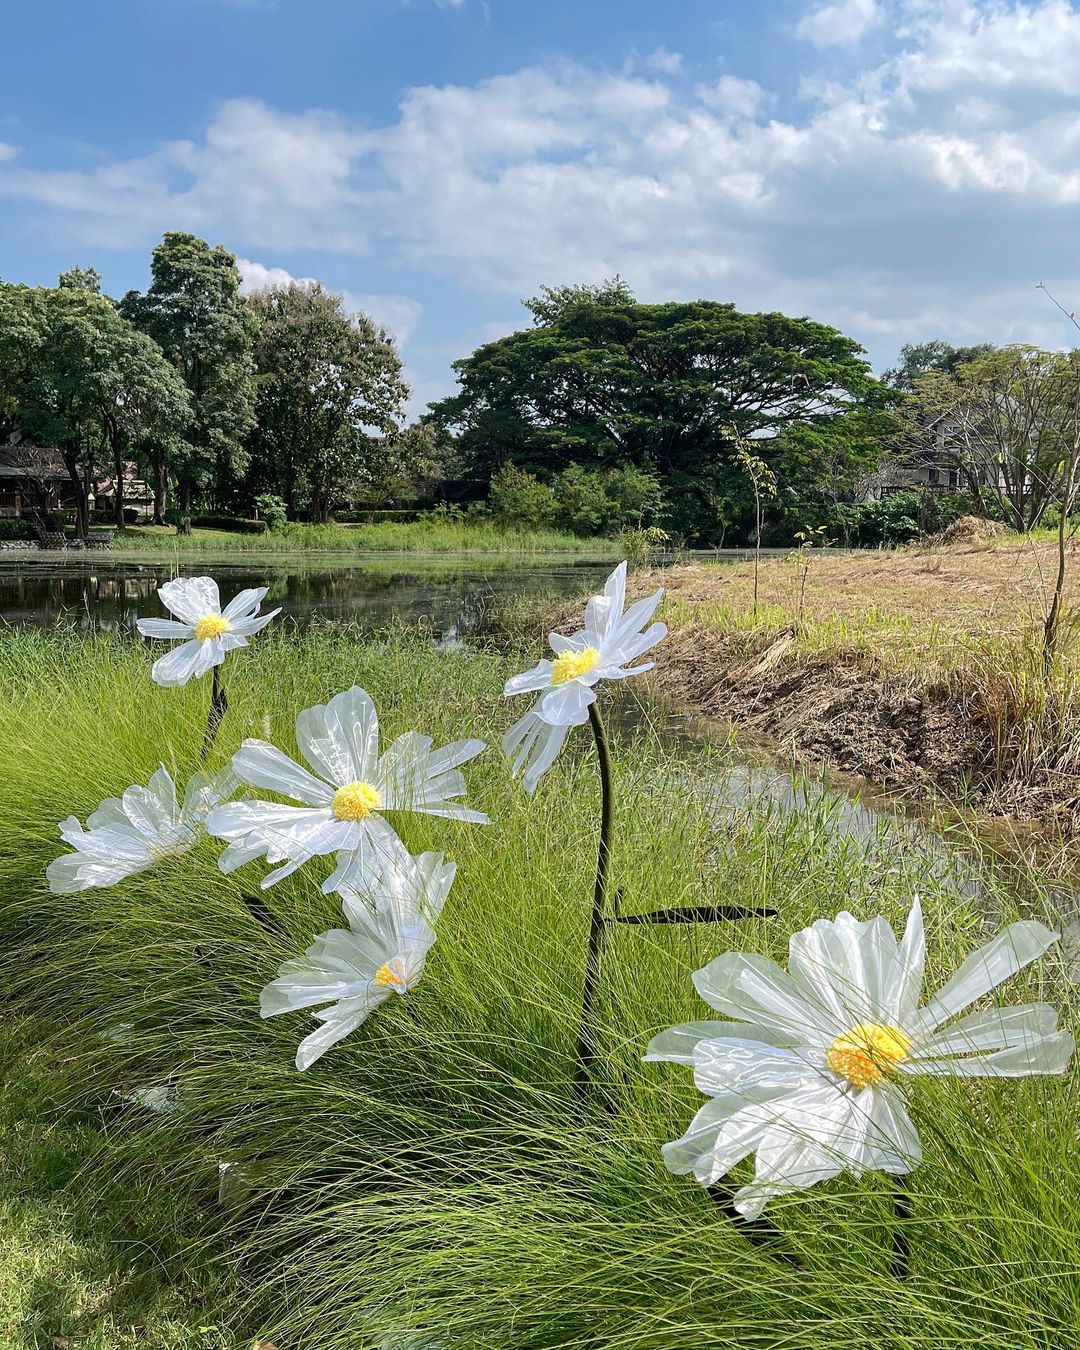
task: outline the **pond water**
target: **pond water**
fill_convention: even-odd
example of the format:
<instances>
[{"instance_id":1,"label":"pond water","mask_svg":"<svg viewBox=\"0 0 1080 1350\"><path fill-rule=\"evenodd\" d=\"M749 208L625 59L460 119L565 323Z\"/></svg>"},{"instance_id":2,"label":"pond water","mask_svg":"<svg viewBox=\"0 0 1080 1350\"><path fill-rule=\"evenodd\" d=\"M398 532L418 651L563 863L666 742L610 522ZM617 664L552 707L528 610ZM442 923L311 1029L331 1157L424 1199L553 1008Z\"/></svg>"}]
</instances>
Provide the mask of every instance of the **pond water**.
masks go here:
<instances>
[{"instance_id":1,"label":"pond water","mask_svg":"<svg viewBox=\"0 0 1080 1350\"><path fill-rule=\"evenodd\" d=\"M214 575L224 600L245 587L269 586L266 607L278 606L301 625L317 619L354 622L367 631L380 632L394 625L420 626L439 639L470 638L499 606L522 598L578 594L602 583L612 564L600 562L415 558L397 556L389 558L318 560L247 557L225 561L201 558L180 564L180 575ZM165 616L156 589L178 572L171 560L119 561L98 556L74 560L32 557L0 558L0 624L46 627L63 624L94 630L133 630L138 617Z\"/></svg>"},{"instance_id":2,"label":"pond water","mask_svg":"<svg viewBox=\"0 0 1080 1350\"><path fill-rule=\"evenodd\" d=\"M352 622L371 634L401 625L416 627L436 641L450 643L479 635L499 608L524 599L578 594L602 586L611 562L558 560L394 557L310 559L257 556L226 560L200 558L180 564L182 575L213 574L225 599L244 587L268 585L267 605L277 605L301 626L316 619ZM780 812L811 810L824 794L830 799L830 829L866 844L882 827L903 829L940 858L942 867L961 868L963 889L980 890L987 861L1007 862L1018 853L1009 841L984 837L981 847L969 836L960 851L945 846L931 801L912 806L855 780L796 776L775 747L740 741L732 743L725 772L712 785L718 813L739 809L752 800L764 801ZM124 561L100 557L67 559L0 556L0 626L74 626L87 630L133 630L138 617L164 615L156 589L178 571L171 560ZM725 729L681 713L644 705L651 724L667 741L693 744L727 734ZM1064 915L1075 915L1080 907L1073 884L1065 884L1055 896ZM642 716L642 706L633 697L625 699L615 717L630 723Z\"/></svg>"}]
</instances>

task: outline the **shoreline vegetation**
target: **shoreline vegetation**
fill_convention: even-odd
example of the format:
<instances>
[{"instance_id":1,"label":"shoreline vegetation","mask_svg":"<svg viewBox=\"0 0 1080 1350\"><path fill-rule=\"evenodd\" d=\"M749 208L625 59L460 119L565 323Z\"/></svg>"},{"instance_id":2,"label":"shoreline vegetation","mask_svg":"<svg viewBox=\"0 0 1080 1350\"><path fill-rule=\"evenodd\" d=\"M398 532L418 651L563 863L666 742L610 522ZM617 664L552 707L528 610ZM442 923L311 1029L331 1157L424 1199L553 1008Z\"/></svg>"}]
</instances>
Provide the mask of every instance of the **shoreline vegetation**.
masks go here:
<instances>
[{"instance_id":1,"label":"shoreline vegetation","mask_svg":"<svg viewBox=\"0 0 1080 1350\"><path fill-rule=\"evenodd\" d=\"M1080 684L1076 672L1077 633L1068 624L1050 678L1043 678L1041 630L1056 562L1054 541L1048 533L1031 537L1008 535L964 545L936 544L888 551L838 554L804 549L761 561L754 604L754 564L694 562L633 574L635 595L663 584L667 592L661 614L672 630L652 679L658 692L681 709L769 739L797 762L823 764L902 795L939 794L953 805L1066 833L1080 817ZM1066 613L1080 602L1080 584L1072 578L1065 592Z\"/></svg>"},{"instance_id":2,"label":"shoreline vegetation","mask_svg":"<svg viewBox=\"0 0 1080 1350\"><path fill-rule=\"evenodd\" d=\"M110 556L147 555L208 555L296 553L394 553L482 555L514 554L525 555L553 554L607 559L619 556L621 541L604 538L584 538L551 530L503 529L488 525L456 522L424 521L350 526L338 525L286 524L279 529L253 534L195 527L191 535L178 534L174 527L135 526L116 533Z\"/></svg>"},{"instance_id":3,"label":"shoreline vegetation","mask_svg":"<svg viewBox=\"0 0 1080 1350\"><path fill-rule=\"evenodd\" d=\"M266 736L291 753L295 711L356 682L372 693L387 737L417 726L441 745L454 735L486 735L491 747L468 766L469 801L491 814L491 831L411 815L402 828L407 848L445 847L460 869L424 979L405 1005L395 1000L305 1074L295 1072L296 1019L259 1020L259 990L285 960L336 917L336 904L299 872L260 892L258 868L222 874L213 840L104 890L51 894L44 871L61 849L55 825L167 764L179 782L196 767L206 719L207 681L169 690L148 683L152 652L118 635L26 630L0 640L0 689L11 720L0 754L8 845L0 854L0 894L10 1026L25 1013L56 1107L99 1123L73 1140L65 1168L80 1196L107 1182L113 1197L96 1230L86 1213L71 1222L102 1242L100 1280L81 1297L66 1287L70 1250L25 1242L35 1272L13 1291L0 1332L16 1344L123 1350L122 1328L143 1324L147 1350L198 1350L263 1342L328 1350L434 1350L442 1345L527 1350L594 1344L656 1350L772 1343L780 1326L793 1350L825 1350L850 1339L885 1350L1070 1345L1080 1301L1075 1258L1080 1186L1074 1155L1078 1076L1010 1082L926 1078L911 1106L925 1154L907 1189L908 1278L898 1282L888 1265L895 1191L888 1179L838 1180L780 1198L769 1210L778 1234L763 1246L749 1241L703 1189L667 1172L656 1141L674 1138L701 1101L692 1081L641 1059L656 1032L704 1013L690 974L727 949L783 960L791 932L840 908L900 924L918 892L928 924L928 981L938 981L1021 907L992 864L975 893L967 868L887 823L865 840L846 832L838 799L825 795L784 814L764 800L719 807L714 787L729 765L722 749L668 746L647 722L612 736L621 832L611 875L627 914L717 902L776 909L777 918L689 925L618 925L605 954L599 1071L613 1110L575 1124L572 1081L593 862L581 839L599 804L595 756L584 736L569 745L528 800L494 744L517 711L502 702L503 681L520 663L490 651L440 652L413 637L368 641L329 626L303 635L270 628L228 667L229 710L206 768L220 770L245 736ZM1056 954L1014 978L1010 1000L1050 1000L1075 1025L1077 991ZM1023 897L1023 914L1056 921L1051 897L1036 887ZM26 1187L44 1206L52 1181L38 1171ZM261 896L275 927L255 921L249 903ZM138 717L102 716L102 708L138 709ZM173 1105L165 1112L147 1105L154 1090Z\"/></svg>"}]
</instances>

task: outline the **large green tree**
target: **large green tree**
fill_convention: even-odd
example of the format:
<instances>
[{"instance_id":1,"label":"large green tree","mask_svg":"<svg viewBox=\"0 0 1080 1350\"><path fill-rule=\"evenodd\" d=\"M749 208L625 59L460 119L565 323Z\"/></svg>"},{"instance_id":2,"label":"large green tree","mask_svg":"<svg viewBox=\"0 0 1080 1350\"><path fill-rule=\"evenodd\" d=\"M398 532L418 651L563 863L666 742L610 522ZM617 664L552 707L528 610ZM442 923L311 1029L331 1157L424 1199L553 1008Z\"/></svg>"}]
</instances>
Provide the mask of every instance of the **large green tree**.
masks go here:
<instances>
[{"instance_id":1,"label":"large green tree","mask_svg":"<svg viewBox=\"0 0 1080 1350\"><path fill-rule=\"evenodd\" d=\"M0 375L5 401L14 406L19 425L33 438L60 451L72 484L79 537L85 537L89 521L89 500L99 463L107 462L117 481L117 520L122 522L124 472L127 460L155 440L170 441L178 437L191 412L185 385L152 340L125 320L108 299L85 287L0 288Z\"/></svg>"},{"instance_id":2,"label":"large green tree","mask_svg":"<svg viewBox=\"0 0 1080 1350\"><path fill-rule=\"evenodd\" d=\"M367 462L378 457L371 433L389 434L396 431L408 393L392 338L366 315L351 315L345 310L341 297L311 283L295 283L254 293L247 302L254 321L257 382L256 424L250 439L252 484L259 490L274 490L283 497L290 515L304 502L315 520L323 521L344 485L365 477Z\"/></svg>"},{"instance_id":3,"label":"large green tree","mask_svg":"<svg viewBox=\"0 0 1080 1350\"><path fill-rule=\"evenodd\" d=\"M190 420L179 443L184 449L171 466L178 485L181 511L187 517L196 492L207 492L218 502L247 466L246 438L254 420L255 383L253 353L254 331L251 315L239 291L240 281L234 254L188 233L169 232L152 253L150 286L146 293L130 292L120 301L121 313L154 339L184 380L190 393Z\"/></svg>"},{"instance_id":4,"label":"large green tree","mask_svg":"<svg viewBox=\"0 0 1080 1350\"><path fill-rule=\"evenodd\" d=\"M808 431L837 450L852 414L867 415L882 405L885 397L858 344L827 325L779 314L745 314L730 304L708 301L649 305L637 303L619 279L596 288L548 288L527 304L535 318L534 326L483 346L454 367L462 389L431 408L434 418L459 432L461 452L472 472L489 476L500 465L510 461L549 479L573 461L599 467L630 463L655 471L663 482L675 525L685 533L710 537L731 501L745 509L747 489L732 456L736 436L751 438L781 479L789 451L805 462ZM862 425L851 454L864 457L869 445ZM798 427L801 439L794 444L790 433Z\"/></svg>"}]
</instances>

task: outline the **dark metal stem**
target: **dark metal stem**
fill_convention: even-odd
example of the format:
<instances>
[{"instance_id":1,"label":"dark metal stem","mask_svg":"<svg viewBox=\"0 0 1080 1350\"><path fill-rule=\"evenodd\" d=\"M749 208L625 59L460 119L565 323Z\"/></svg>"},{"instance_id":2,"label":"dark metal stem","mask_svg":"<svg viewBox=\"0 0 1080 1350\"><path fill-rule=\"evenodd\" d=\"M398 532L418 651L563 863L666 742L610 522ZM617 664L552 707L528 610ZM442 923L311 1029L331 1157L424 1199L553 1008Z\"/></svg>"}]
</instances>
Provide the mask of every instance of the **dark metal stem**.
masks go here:
<instances>
[{"instance_id":1,"label":"dark metal stem","mask_svg":"<svg viewBox=\"0 0 1080 1350\"><path fill-rule=\"evenodd\" d=\"M206 728L201 753L201 760L206 760L214 744L220 724L227 710L228 702L224 687L220 680L219 667L215 665L212 669L212 688Z\"/></svg>"},{"instance_id":2,"label":"dark metal stem","mask_svg":"<svg viewBox=\"0 0 1080 1350\"><path fill-rule=\"evenodd\" d=\"M894 1192L894 1213L896 1221L893 1231L892 1251L890 1261L890 1272L895 1279L903 1280L908 1277L910 1266L910 1247L908 1229L908 1222L912 1216L911 1197L902 1180L898 1180Z\"/></svg>"},{"instance_id":3,"label":"dark metal stem","mask_svg":"<svg viewBox=\"0 0 1080 1350\"><path fill-rule=\"evenodd\" d=\"M582 1008L574 1080L575 1094L579 1109L585 1102L592 1073L599 1051L599 1034L596 1009L599 977L607 918L607 901L614 809L612 768L609 744L597 706L594 702L589 708L589 717L597 751L601 789L601 815L596 876L587 947Z\"/></svg>"}]
</instances>

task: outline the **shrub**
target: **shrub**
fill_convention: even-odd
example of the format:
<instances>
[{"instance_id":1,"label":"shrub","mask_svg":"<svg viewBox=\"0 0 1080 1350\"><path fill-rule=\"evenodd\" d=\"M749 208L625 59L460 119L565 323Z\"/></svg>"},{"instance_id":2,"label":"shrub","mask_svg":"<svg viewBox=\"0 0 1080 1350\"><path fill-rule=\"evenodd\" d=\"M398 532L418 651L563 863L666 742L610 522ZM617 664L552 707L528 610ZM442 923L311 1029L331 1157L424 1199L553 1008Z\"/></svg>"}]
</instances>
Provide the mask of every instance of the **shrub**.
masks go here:
<instances>
[{"instance_id":1,"label":"shrub","mask_svg":"<svg viewBox=\"0 0 1080 1350\"><path fill-rule=\"evenodd\" d=\"M280 496L271 493L259 494L255 499L255 508L257 517L264 521L268 530L272 531L280 528L286 524L288 519L285 502Z\"/></svg>"},{"instance_id":2,"label":"shrub","mask_svg":"<svg viewBox=\"0 0 1080 1350\"><path fill-rule=\"evenodd\" d=\"M562 528L583 536L599 534L613 537L628 529L645 527L646 522L654 522L663 509L663 493L658 479L649 472L630 465L608 470L589 470L578 464L571 464L555 479L554 494L557 508L556 523Z\"/></svg>"},{"instance_id":3,"label":"shrub","mask_svg":"<svg viewBox=\"0 0 1080 1350\"><path fill-rule=\"evenodd\" d=\"M261 534L267 532L268 526L265 520L243 518L227 516L208 515L195 518L191 523L198 528L211 529L246 534Z\"/></svg>"},{"instance_id":4,"label":"shrub","mask_svg":"<svg viewBox=\"0 0 1080 1350\"><path fill-rule=\"evenodd\" d=\"M505 526L530 527L542 527L551 523L556 508L551 488L541 482L533 475L512 464L506 463L492 476L488 500L488 506L492 516L498 524Z\"/></svg>"},{"instance_id":5,"label":"shrub","mask_svg":"<svg viewBox=\"0 0 1080 1350\"><path fill-rule=\"evenodd\" d=\"M25 519L0 517L0 540L30 540L36 535L31 521Z\"/></svg>"}]
</instances>

